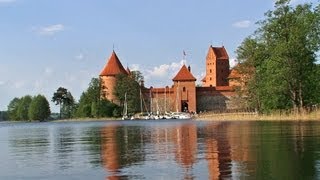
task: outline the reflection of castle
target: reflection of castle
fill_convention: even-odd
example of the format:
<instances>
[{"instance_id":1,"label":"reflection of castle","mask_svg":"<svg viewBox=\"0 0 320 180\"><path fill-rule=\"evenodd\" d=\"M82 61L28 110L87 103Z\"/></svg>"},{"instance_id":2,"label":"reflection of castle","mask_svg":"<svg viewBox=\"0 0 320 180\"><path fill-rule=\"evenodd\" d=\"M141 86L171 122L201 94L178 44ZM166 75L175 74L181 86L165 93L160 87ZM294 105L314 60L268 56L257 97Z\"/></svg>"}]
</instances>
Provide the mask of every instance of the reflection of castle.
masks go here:
<instances>
[{"instance_id":1,"label":"reflection of castle","mask_svg":"<svg viewBox=\"0 0 320 180\"><path fill-rule=\"evenodd\" d=\"M233 176L240 177L243 175L237 173L240 169L243 171L252 170L256 167L246 167L246 162L251 161L255 161L255 153L251 152L249 147L250 137L248 133L244 133L239 137L239 131L250 131L247 126L243 126L239 127L239 125L226 122L216 122L200 128L194 123L186 123L171 127L156 127L149 131L134 129L127 129L120 126L107 126L102 129L101 134L102 139L101 144L101 157L102 163L108 174L108 179L116 179L122 177L121 171L123 167L135 166L149 160L145 157L152 153L152 159L166 162L171 161L170 156L183 170L184 179L193 179L191 177L195 175L194 169L199 167L206 168L209 179L228 179ZM203 160L205 160L205 164L199 163Z\"/></svg>"},{"instance_id":2,"label":"reflection of castle","mask_svg":"<svg viewBox=\"0 0 320 180\"><path fill-rule=\"evenodd\" d=\"M206 59L206 74L202 81L203 82L202 87L196 87L195 83L196 79L192 74L190 66L183 65L179 71L173 79L173 84L171 87L155 88L152 87L148 88L142 87L142 91L145 97L149 99L149 102L153 102L150 107L152 112L159 111L185 111L196 112L210 110L219 110L232 109L236 108L229 98L235 95L231 82L229 84L229 76L230 72L229 67L229 58L226 49L223 47L214 47L210 46L208 52ZM100 76L102 83L102 95L112 102L119 103L113 93L116 82L116 74L123 74L130 75L130 70L123 67L115 52L113 51L107 63L100 74Z\"/></svg>"}]
</instances>

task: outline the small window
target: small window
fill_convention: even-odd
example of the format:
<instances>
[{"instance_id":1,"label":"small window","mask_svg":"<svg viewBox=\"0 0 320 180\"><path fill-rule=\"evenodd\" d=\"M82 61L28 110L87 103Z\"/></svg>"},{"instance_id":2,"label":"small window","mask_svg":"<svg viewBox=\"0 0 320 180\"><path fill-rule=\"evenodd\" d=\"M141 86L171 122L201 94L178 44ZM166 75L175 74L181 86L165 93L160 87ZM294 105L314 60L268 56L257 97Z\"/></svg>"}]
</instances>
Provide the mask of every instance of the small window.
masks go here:
<instances>
[{"instance_id":1,"label":"small window","mask_svg":"<svg viewBox=\"0 0 320 180\"><path fill-rule=\"evenodd\" d=\"M211 76L210 78L210 82L212 80Z\"/></svg>"},{"instance_id":2,"label":"small window","mask_svg":"<svg viewBox=\"0 0 320 180\"><path fill-rule=\"evenodd\" d=\"M187 91L186 90L186 87L183 87L183 92Z\"/></svg>"},{"instance_id":3,"label":"small window","mask_svg":"<svg viewBox=\"0 0 320 180\"><path fill-rule=\"evenodd\" d=\"M212 73L212 69L210 69L210 73Z\"/></svg>"}]
</instances>

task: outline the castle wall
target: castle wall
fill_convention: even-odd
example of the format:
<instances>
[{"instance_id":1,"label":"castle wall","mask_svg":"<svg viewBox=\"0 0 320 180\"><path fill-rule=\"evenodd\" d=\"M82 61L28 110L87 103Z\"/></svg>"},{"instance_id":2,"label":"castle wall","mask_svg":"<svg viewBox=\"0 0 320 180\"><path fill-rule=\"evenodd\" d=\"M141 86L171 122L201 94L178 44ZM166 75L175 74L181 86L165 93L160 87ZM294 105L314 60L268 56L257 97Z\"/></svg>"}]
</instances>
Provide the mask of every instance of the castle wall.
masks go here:
<instances>
[{"instance_id":1,"label":"castle wall","mask_svg":"<svg viewBox=\"0 0 320 180\"><path fill-rule=\"evenodd\" d=\"M183 107L183 103L187 103L188 105L188 111L191 112L196 112L196 94L195 81L178 81L180 82L175 81L174 84L174 92L175 98L178 102L177 101L178 108L177 106L178 111L184 111L182 105Z\"/></svg>"},{"instance_id":2,"label":"castle wall","mask_svg":"<svg viewBox=\"0 0 320 180\"><path fill-rule=\"evenodd\" d=\"M216 86L228 86L229 84L227 77L229 76L229 71L230 73L229 66L229 61L227 60L217 60L216 63L217 68L216 69Z\"/></svg>"},{"instance_id":3,"label":"castle wall","mask_svg":"<svg viewBox=\"0 0 320 180\"><path fill-rule=\"evenodd\" d=\"M221 112L234 109L239 109L237 104L234 100L234 98L233 98L236 94L232 89L231 87L227 86L223 87L197 87L196 90L197 108L197 112L210 111L217 111Z\"/></svg>"},{"instance_id":4,"label":"castle wall","mask_svg":"<svg viewBox=\"0 0 320 180\"><path fill-rule=\"evenodd\" d=\"M217 72L216 58L217 58L212 48L209 48L209 50L206 59L206 72L205 81L203 85L203 86L208 87L213 86L217 86L216 72Z\"/></svg>"},{"instance_id":5,"label":"castle wall","mask_svg":"<svg viewBox=\"0 0 320 180\"><path fill-rule=\"evenodd\" d=\"M120 103L118 99L114 94L114 88L116 84L116 77L114 76L100 76L101 84L101 96L109 100L114 103L119 105Z\"/></svg>"},{"instance_id":6,"label":"castle wall","mask_svg":"<svg viewBox=\"0 0 320 180\"><path fill-rule=\"evenodd\" d=\"M172 112L175 111L175 104L176 104L173 88L166 87L164 88L156 88L144 89L143 94L145 103L145 108L147 108L143 111L154 112L152 113L157 113L157 111L160 113L168 112Z\"/></svg>"}]
</instances>

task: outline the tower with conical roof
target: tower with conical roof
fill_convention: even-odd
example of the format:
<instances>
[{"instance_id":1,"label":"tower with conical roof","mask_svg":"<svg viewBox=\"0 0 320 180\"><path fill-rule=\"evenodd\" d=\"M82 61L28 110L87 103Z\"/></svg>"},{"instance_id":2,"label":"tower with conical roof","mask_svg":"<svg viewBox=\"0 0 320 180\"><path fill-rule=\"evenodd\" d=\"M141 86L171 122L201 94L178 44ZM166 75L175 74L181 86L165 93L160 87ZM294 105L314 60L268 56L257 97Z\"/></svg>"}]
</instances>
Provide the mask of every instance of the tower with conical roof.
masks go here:
<instances>
[{"instance_id":1,"label":"tower with conical roof","mask_svg":"<svg viewBox=\"0 0 320 180\"><path fill-rule=\"evenodd\" d=\"M114 94L114 90L116 83L116 75L120 74L124 74L128 75L128 73L124 68L121 63L118 57L115 52L116 51L113 51L107 63L102 70L99 76L100 76L101 86L101 95L102 97L107 99L114 103L119 104L119 100L118 99Z\"/></svg>"},{"instance_id":2,"label":"tower with conical roof","mask_svg":"<svg viewBox=\"0 0 320 180\"><path fill-rule=\"evenodd\" d=\"M228 78L229 74L229 57L226 50L224 46L220 47L216 47L210 46L207 54L206 61L206 74L204 78L202 79L203 85L203 87L208 87L213 86L211 87L224 86L229 86Z\"/></svg>"},{"instance_id":3,"label":"tower with conical roof","mask_svg":"<svg viewBox=\"0 0 320 180\"><path fill-rule=\"evenodd\" d=\"M187 111L192 112L196 112L196 89L195 84L196 78L192 75L190 65L188 68L184 65L183 65L180 70L177 74L173 79L174 85L173 85L175 101L175 110L180 112Z\"/></svg>"}]
</instances>

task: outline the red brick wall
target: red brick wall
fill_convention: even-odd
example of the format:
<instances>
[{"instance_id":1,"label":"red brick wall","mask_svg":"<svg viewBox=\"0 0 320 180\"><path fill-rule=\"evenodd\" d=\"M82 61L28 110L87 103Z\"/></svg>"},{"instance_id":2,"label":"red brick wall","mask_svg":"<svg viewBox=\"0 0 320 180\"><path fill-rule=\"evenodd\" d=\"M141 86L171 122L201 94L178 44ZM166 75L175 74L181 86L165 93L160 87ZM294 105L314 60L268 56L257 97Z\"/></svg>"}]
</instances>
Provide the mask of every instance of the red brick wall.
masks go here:
<instances>
[{"instance_id":1,"label":"red brick wall","mask_svg":"<svg viewBox=\"0 0 320 180\"><path fill-rule=\"evenodd\" d=\"M181 103L182 101L186 101L188 104L188 110L191 112L196 112L196 94L195 81L178 81L180 82L175 81L174 84L174 93L175 99L178 101L177 105L178 111L181 111Z\"/></svg>"},{"instance_id":2,"label":"red brick wall","mask_svg":"<svg viewBox=\"0 0 320 180\"><path fill-rule=\"evenodd\" d=\"M114 88L116 84L116 77L114 76L100 76L101 82L101 94L105 96L104 97L114 103L119 105L120 103L118 99L114 94Z\"/></svg>"},{"instance_id":3,"label":"red brick wall","mask_svg":"<svg viewBox=\"0 0 320 180\"><path fill-rule=\"evenodd\" d=\"M216 63L217 67L216 70L217 68L216 75L216 86L228 86L229 84L228 79L227 79L229 75L230 70L229 69L229 60L217 60Z\"/></svg>"}]
</instances>

